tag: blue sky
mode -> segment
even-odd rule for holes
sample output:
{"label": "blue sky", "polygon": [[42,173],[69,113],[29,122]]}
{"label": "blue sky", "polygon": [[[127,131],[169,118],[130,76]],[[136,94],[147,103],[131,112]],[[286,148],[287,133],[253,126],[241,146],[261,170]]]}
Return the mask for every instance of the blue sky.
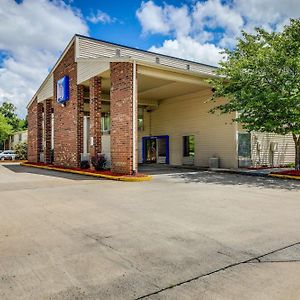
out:
{"label": "blue sky", "polygon": [[169,0],[147,0],[143,1],[131,0],[125,1],[100,0],[0,0],[0,102],[7,101],[13,102],[17,106],[20,117],[26,115],[26,106],[69,41],[75,33],[91,36],[100,39],[146,50],[157,52],[217,66],[223,56],[220,52],[225,48],[233,48],[242,30],[252,33],[256,26],[262,27],[270,31],[279,31],[289,22],[289,18],[298,18],[300,14],[300,0],[294,0],[190,0],[183,1]]}
{"label": "blue sky", "polygon": [[[116,19],[114,22],[104,24],[100,22],[96,24],[89,23],[90,34],[92,37],[139,48],[146,49],[150,48],[154,44],[158,44],[163,41],[163,37],[158,35],[145,36],[141,36],[142,27],[136,16],[136,12],[141,5],[141,1],[129,0],[131,1],[111,1],[87,0],[89,1],[81,0],[74,0],[72,5],[80,8],[83,14],[87,16],[99,9]],[[178,1],[171,1],[174,3],[181,3]],[[158,1],[155,3],[163,3],[163,1]],[[102,5],[98,5],[100,1]]]}

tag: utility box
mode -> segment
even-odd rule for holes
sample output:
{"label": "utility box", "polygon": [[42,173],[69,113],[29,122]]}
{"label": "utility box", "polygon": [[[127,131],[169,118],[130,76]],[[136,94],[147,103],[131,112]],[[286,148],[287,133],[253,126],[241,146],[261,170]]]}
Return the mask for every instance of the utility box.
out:
{"label": "utility box", "polygon": [[219,164],[220,159],[216,157],[211,157],[213,158],[209,158],[209,168],[219,168],[220,162]]}

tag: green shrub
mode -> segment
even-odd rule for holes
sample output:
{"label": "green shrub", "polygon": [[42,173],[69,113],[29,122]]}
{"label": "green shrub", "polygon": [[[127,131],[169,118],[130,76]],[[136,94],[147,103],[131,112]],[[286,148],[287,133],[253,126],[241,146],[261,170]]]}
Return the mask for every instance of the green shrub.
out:
{"label": "green shrub", "polygon": [[14,150],[16,154],[16,158],[22,160],[26,160],[27,158],[27,151],[28,147],[26,142],[21,142],[16,145],[15,144]]}

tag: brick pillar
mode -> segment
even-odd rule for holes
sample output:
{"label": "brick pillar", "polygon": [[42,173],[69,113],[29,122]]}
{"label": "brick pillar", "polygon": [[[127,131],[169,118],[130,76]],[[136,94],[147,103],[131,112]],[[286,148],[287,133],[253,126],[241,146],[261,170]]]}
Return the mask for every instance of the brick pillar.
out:
{"label": "brick pillar", "polygon": [[52,99],[48,99],[44,101],[44,116],[45,140],[44,155],[45,163],[49,164],[50,162],[51,164],[51,133],[52,127],[51,129],[52,111]]}
{"label": "brick pillar", "polygon": [[42,147],[42,119],[43,105],[42,103],[38,103],[36,99],[31,103],[31,104],[28,109],[28,161],[31,162],[39,162],[39,157]]}
{"label": "brick pillar", "polygon": [[76,163],[78,168],[80,166],[81,158],[81,153],[83,153],[83,129],[84,109],[84,86],[82,85],[77,85],[77,135],[76,139],[77,149],[77,161]]}
{"label": "brick pillar", "polygon": [[90,136],[93,141],[93,145],[90,146],[90,155],[93,156],[97,154],[97,153],[101,153],[101,98],[101,78],[96,76],[90,79]]}
{"label": "brick pillar", "polygon": [[[134,113],[137,119],[137,106],[133,102],[135,98],[133,94],[134,92],[133,82],[134,74],[134,68],[132,63],[122,62],[113,62],[110,64],[111,72],[111,83],[110,98],[111,104],[110,108],[111,116],[111,154],[112,166],[111,168],[113,172],[125,174],[133,174],[133,169],[137,170],[137,166],[133,166],[134,162],[133,157],[133,143],[134,129],[137,134],[137,128],[133,128],[133,119]],[[136,109],[134,111],[134,105]]]}

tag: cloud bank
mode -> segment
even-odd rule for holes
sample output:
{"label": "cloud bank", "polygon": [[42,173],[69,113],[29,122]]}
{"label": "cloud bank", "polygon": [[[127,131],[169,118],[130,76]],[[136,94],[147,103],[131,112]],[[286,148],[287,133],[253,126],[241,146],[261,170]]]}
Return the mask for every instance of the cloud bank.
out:
{"label": "cloud bank", "polygon": [[218,62],[224,57],[219,53],[225,48],[233,48],[236,42],[236,38],[241,36],[241,29],[249,32],[253,32],[255,27],[262,27],[270,31],[277,31],[282,29],[285,24],[288,24],[290,18],[298,18],[300,14],[300,0],[241,0],[223,1],[219,0],[195,1],[191,1],[180,6],[169,5],[165,3],[161,5],[157,5],[153,0],[143,2],[137,11],[136,15],[142,27],[143,36],[152,35],[156,34],[167,37],[162,44],[152,46],[150,50],[164,54],[167,54],[193,60],[207,64],[218,65]]}
{"label": "cloud bank", "polygon": [[54,64],[61,51],[72,37],[75,33],[88,34],[88,28],[84,20],[79,11],[74,9],[60,0],[51,1],[41,0],[25,0],[19,4],[11,0],[1,0],[0,13],[0,50],[3,57],[0,66],[0,103],[4,101],[11,101],[17,106],[19,115],[24,117],[26,113],[26,104],[31,98],[49,72],[49,68]]}

